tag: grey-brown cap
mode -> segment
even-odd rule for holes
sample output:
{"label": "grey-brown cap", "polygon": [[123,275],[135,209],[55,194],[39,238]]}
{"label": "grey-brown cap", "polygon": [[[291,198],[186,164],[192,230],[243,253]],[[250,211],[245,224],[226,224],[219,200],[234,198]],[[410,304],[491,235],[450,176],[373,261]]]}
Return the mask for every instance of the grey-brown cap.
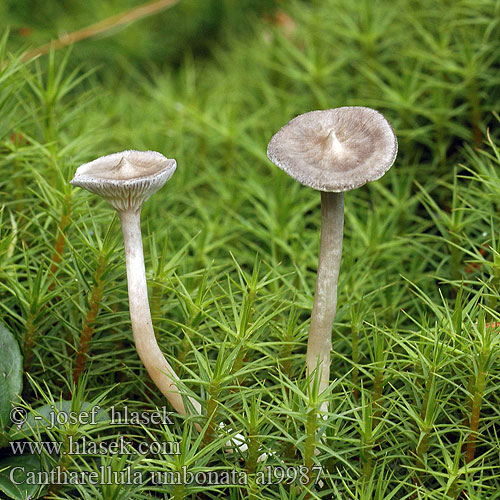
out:
{"label": "grey-brown cap", "polygon": [[167,182],[176,170],[176,160],[169,159],[157,152],[151,151],[142,151],[128,150],[101,157],[91,162],[81,165],[77,170],[71,184],[85,189],[102,197],[112,205],[117,211],[138,210],[147,199]]}
{"label": "grey-brown cap", "polygon": [[397,140],[393,129],[383,115],[374,109],[363,107],[343,107],[334,109],[313,111],[297,116],[285,125],[273,136],[268,145],[267,155],[270,160],[300,183],[321,191],[340,192],[351,190],[382,177],[394,162],[397,152]]}

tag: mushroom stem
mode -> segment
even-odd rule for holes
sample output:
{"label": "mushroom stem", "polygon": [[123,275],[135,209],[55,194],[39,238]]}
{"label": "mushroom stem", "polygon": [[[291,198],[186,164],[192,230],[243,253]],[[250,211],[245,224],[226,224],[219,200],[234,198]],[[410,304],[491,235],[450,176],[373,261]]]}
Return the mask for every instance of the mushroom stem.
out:
{"label": "mushroom stem", "polygon": [[[318,369],[317,375],[319,380],[319,394],[328,387],[330,375],[330,360],[332,329],[337,305],[337,287],[342,251],[344,212],[344,192],[327,192],[321,191],[321,211],[322,217],[320,250],[313,309],[312,313],[307,347],[306,362],[308,377]],[[325,403],[321,405],[321,411],[327,411],[328,405]]]}
{"label": "mushroom stem", "polygon": [[[187,411],[177,385],[179,378],[164,356],[157,343],[153,328],[148,298],[142,240],[140,225],[140,210],[129,209],[119,212],[123,235],[126,263],[130,315],[134,340],[138,354],[152,380],[169,401],[173,407],[179,414],[186,415]],[[196,414],[201,414],[201,405],[192,398],[188,398],[190,404]]]}

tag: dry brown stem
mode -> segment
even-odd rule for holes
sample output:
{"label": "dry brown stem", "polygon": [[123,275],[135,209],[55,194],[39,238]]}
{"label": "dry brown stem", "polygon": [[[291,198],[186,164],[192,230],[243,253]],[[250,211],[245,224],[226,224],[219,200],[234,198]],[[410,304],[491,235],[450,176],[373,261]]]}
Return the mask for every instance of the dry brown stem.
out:
{"label": "dry brown stem", "polygon": [[110,30],[135,21],[167,9],[172,7],[177,4],[181,0],[155,0],[113,16],[76,31],[62,35],[57,39],[27,52],[22,56],[22,61],[27,61],[39,56],[47,53],[52,49],[56,50],[86,39],[102,34]]}

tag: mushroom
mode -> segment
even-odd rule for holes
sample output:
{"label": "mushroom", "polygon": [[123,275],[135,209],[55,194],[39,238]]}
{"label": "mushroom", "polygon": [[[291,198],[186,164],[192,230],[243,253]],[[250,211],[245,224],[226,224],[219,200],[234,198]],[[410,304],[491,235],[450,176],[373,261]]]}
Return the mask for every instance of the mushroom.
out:
{"label": "mushroom", "polygon": [[[93,161],[82,165],[78,168],[71,184],[85,189],[102,197],[117,210],[121,223],[125,249],[130,315],[135,345],[140,358],[154,383],[166,397],[178,413],[186,415],[187,411],[178,387],[179,378],[165,358],[157,343],[152,324],[148,298],[144,259],[140,223],[140,214],[143,203],[169,180],[176,168],[176,161],[154,151],[138,151],[130,150],[104,156]],[[201,412],[200,404],[192,398],[187,399],[197,415]]]}
{"label": "mushroom", "polygon": [[[382,114],[370,108],[353,106],[307,112],[291,120],[272,137],[267,147],[267,156],[275,164],[300,183],[321,191],[321,239],[317,278],[306,353],[306,367],[308,377],[317,376],[319,383],[319,394],[329,387],[331,339],[337,303],[337,289],[342,250],[344,211],[344,192],[352,190],[383,176],[393,164],[397,153],[397,139],[391,126]],[[325,402],[321,406],[321,411],[327,411],[329,405]]]}

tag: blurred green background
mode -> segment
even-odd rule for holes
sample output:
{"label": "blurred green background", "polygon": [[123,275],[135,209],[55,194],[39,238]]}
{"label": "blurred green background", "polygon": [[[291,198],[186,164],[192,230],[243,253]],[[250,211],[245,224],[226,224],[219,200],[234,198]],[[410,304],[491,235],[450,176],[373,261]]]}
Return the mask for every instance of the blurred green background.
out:
{"label": "blurred green background", "polygon": [[[90,66],[97,64],[112,67],[115,72],[119,67],[134,65],[142,69],[154,66],[161,68],[178,66],[187,51],[196,57],[205,57],[209,55],[213,47],[227,39],[228,34],[249,35],[260,18],[274,10],[279,0],[183,0],[171,8],[129,25],[112,30],[97,40],[84,41],[76,48],[72,57],[73,62],[81,62]],[[11,26],[11,43],[23,46],[34,46],[41,45],[66,33],[74,31],[147,3],[139,0],[109,0],[105,1],[91,0],[85,2],[70,0],[40,2],[35,0],[5,0],[0,6],[0,18],[4,27]]]}

